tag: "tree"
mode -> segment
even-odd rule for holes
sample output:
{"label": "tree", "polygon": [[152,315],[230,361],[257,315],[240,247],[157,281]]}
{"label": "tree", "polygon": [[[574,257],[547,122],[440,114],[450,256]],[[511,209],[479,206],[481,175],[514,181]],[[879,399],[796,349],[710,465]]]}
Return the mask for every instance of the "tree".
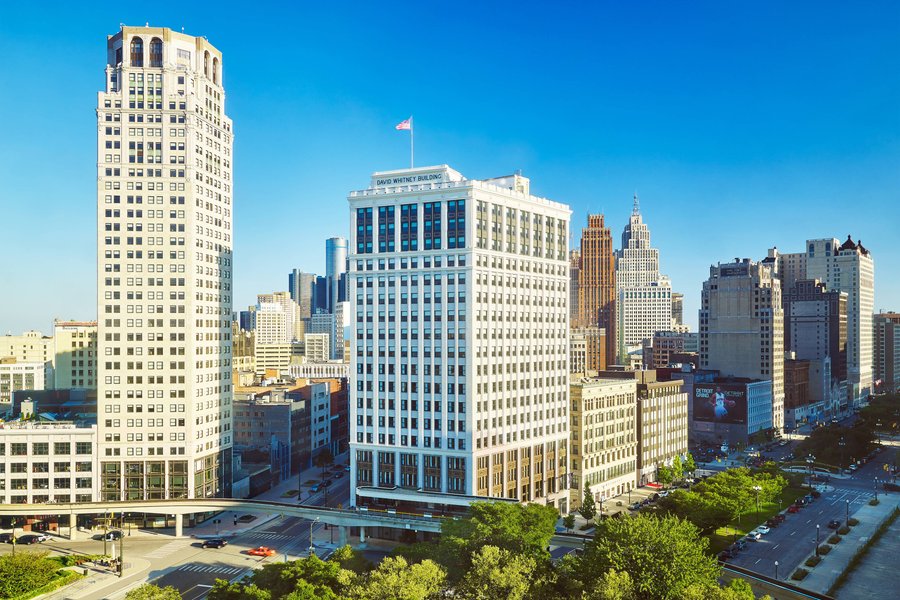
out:
{"label": "tree", "polygon": [[682,460],[680,456],[676,455],[673,459],[672,470],[673,479],[676,481],[680,481],[684,476],[684,472]]}
{"label": "tree", "polygon": [[657,471],[657,480],[662,484],[666,486],[670,485],[673,480],[673,473],[671,469],[665,465],[659,465]]}
{"label": "tree", "polygon": [[537,563],[533,557],[522,555],[515,555],[506,550],[491,546],[484,546],[473,554],[471,567],[455,590],[455,596],[465,600],[496,600],[501,598],[511,600],[524,600],[536,585],[532,580],[536,577]]}
{"label": "tree", "polygon": [[587,600],[638,600],[634,583],[627,571],[617,572],[610,569],[602,577],[596,584],[596,585],[587,595]]}
{"label": "tree", "polygon": [[411,565],[402,557],[386,557],[377,567],[351,588],[348,595],[355,600],[425,600],[436,596],[443,588],[446,578],[446,572],[432,560],[426,560],[420,563]]}
{"label": "tree", "polygon": [[334,457],[330,449],[325,447],[316,455],[313,461],[314,465],[322,469],[322,478],[324,481],[326,468],[334,463]]}
{"label": "tree", "polygon": [[579,509],[580,515],[590,523],[596,515],[596,505],[589,485],[585,482],[582,503]]}
{"label": "tree", "polygon": [[574,514],[567,514],[563,519],[563,526],[566,528],[567,532],[571,531],[575,526],[575,518]]}
{"label": "tree", "polygon": [[697,466],[694,458],[692,454],[689,452],[687,452],[683,467],[684,472],[691,474],[692,477],[696,470]]}
{"label": "tree", "polygon": [[128,592],[125,596],[125,600],[183,600],[180,592],[173,586],[160,587],[156,585],[147,583],[140,586]]}
{"label": "tree", "polygon": [[[277,600],[290,597],[294,600],[313,598],[324,600],[336,599],[356,581],[356,576],[352,571],[342,568],[341,562],[334,560],[324,561],[313,555],[307,558],[285,563],[270,563],[255,571],[245,585],[241,583],[229,584],[224,581],[218,581],[211,591],[209,597],[213,600]],[[339,548],[341,559],[352,560],[352,555]]]}
{"label": "tree", "polygon": [[643,600],[665,600],[681,597],[682,592],[693,586],[715,586],[720,571],[715,561],[707,552],[708,540],[700,537],[699,530],[687,521],[673,517],[638,516],[627,519],[609,519],[599,522],[594,539],[588,542],[577,571],[586,589],[593,589],[601,577],[611,569],[617,572],[627,572],[634,584],[637,596]]}
{"label": "tree", "polygon": [[0,556],[0,598],[11,598],[32,591],[45,585],[50,582],[58,568],[58,564],[53,562],[46,558],[47,552],[31,552],[19,551],[15,555],[11,554]]}
{"label": "tree", "polygon": [[207,597],[210,600],[271,600],[271,593],[254,585],[245,585],[241,583],[231,583],[222,579],[216,579]]}

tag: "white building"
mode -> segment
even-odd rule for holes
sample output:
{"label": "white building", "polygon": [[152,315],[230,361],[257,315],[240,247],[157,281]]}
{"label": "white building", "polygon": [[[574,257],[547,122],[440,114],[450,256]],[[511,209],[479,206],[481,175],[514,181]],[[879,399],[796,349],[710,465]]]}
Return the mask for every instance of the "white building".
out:
{"label": "white building", "polygon": [[53,343],[54,347],[54,378],[53,385],[54,389],[87,388],[92,389],[97,387],[97,321],[85,322],[55,320],[54,325]]}
{"label": "white building", "polygon": [[349,297],[353,311],[354,334],[350,386],[351,504],[376,498],[388,502],[466,504],[476,495],[545,503],[567,509],[568,379],[568,206],[529,195],[529,180],[519,175],[475,181],[444,165],[374,173],[369,188],[350,193],[351,223]]}
{"label": "white building", "polygon": [[334,360],[323,362],[312,362],[306,357],[301,357],[299,363],[291,364],[289,368],[289,376],[295,379],[345,379],[349,378],[350,370],[350,363],[338,360]]}
{"label": "white building", "polygon": [[44,362],[20,362],[12,358],[1,358],[0,363],[0,415],[4,414],[12,408],[13,392],[20,390],[44,390],[46,385],[45,378],[46,369]]}
{"label": "white building", "polygon": [[125,27],[107,39],[106,88],[97,95],[98,143],[98,412],[102,476],[100,497],[105,500],[177,497],[231,496],[231,445],[232,185],[232,122],[225,114],[222,54],[203,37],[193,37],[161,27]]}
{"label": "white building", "polygon": [[99,481],[98,430],[97,426],[84,427],[69,423],[58,423],[31,420],[0,423],[0,504],[40,503],[53,502],[92,502],[98,499]]}
{"label": "white building", "polygon": [[649,227],[643,222],[639,208],[638,199],[635,194],[632,214],[622,236],[622,247],[616,254],[616,276],[617,298],[616,308],[619,361],[626,365],[628,355],[638,349],[658,331],[669,331],[672,326],[672,290],[668,278],[660,275],[658,249],[651,247]]}
{"label": "white building", "polygon": [[589,378],[573,375],[571,379],[571,414],[572,440],[571,449],[573,480],[571,499],[573,508],[580,506],[587,485],[596,501],[606,500],[635,488],[638,459],[637,418],[637,385],[635,379],[617,379]]}
{"label": "white building", "polygon": [[26,331],[21,335],[13,335],[9,333],[0,336],[0,359],[11,358],[19,362],[38,362],[44,365],[44,380],[52,385],[53,377],[54,346],[52,337],[42,335],[40,331]]}
{"label": "white building", "polygon": [[802,279],[817,279],[825,284],[828,290],[847,293],[847,344],[846,359],[848,386],[851,401],[855,404],[865,400],[874,390],[874,327],[873,323],[874,305],[874,261],[871,252],[860,243],[854,243],[849,235],[843,244],[836,238],[811,239],[806,241],[806,251],[800,253],[780,254],[775,251],[769,252],[777,256],[779,274],[785,289]]}
{"label": "white building", "polygon": [[314,362],[324,362],[329,360],[331,356],[331,336],[326,333],[307,333],[304,337],[304,355],[307,360]]}
{"label": "white building", "polygon": [[291,319],[280,304],[269,302],[260,302],[256,307],[255,314],[255,326],[256,344],[289,344],[293,339]]}

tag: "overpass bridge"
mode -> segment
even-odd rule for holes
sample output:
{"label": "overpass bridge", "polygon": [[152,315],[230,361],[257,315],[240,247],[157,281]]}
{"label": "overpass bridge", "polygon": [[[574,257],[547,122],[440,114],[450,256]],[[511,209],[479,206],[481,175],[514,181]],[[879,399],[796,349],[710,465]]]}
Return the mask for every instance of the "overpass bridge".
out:
{"label": "overpass bridge", "polygon": [[[69,516],[69,540],[77,539],[74,516],[129,512],[165,515],[173,515],[175,519],[175,537],[183,537],[184,515],[207,512],[217,512],[229,510],[252,513],[279,514],[328,524],[339,528],[339,542],[342,546],[347,540],[347,527],[360,527],[360,543],[365,543],[365,527],[379,527],[439,533],[444,519],[453,517],[434,517],[427,513],[418,514],[398,512],[391,509],[381,510],[360,508],[355,510],[306,505],[276,501],[221,498],[142,500],[132,501],[71,503],[14,504],[0,504],[0,516],[13,516],[17,517],[39,515]],[[553,537],[551,544],[558,547],[581,548],[588,537],[574,534],[558,534]]]}

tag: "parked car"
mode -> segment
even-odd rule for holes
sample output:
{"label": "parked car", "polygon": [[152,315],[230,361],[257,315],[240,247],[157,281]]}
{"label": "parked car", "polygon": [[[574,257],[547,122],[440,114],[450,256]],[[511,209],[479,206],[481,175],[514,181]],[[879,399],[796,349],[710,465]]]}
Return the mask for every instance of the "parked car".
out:
{"label": "parked car", "polygon": [[227,540],[219,538],[204,540],[202,544],[202,548],[221,548],[227,545]]}
{"label": "parked car", "polygon": [[755,530],[747,534],[745,539],[749,540],[750,541],[758,541],[761,539],[762,535],[761,533]]}
{"label": "parked car", "polygon": [[746,547],[746,543],[743,539],[739,539],[732,545],[737,547],[741,550],[742,550]]}
{"label": "parked car", "polygon": [[38,535],[27,534],[16,538],[16,544],[25,545],[29,545],[39,543],[42,541]]}
{"label": "parked car", "polygon": [[767,535],[770,531],[769,527],[765,525],[760,525],[754,530],[758,532],[763,535]]}
{"label": "parked car", "polygon": [[632,510],[639,510],[640,506],[641,508],[641,503],[639,502],[635,502],[631,504],[629,508]]}
{"label": "parked car", "polygon": [[786,515],[780,513],[775,515],[772,518],[772,520],[777,522],[779,523],[783,523],[786,519]]}
{"label": "parked car", "polygon": [[798,513],[800,510],[800,506],[794,505],[792,505],[788,507],[787,512],[790,513]]}
{"label": "parked car", "polygon": [[883,485],[883,489],[886,491],[900,491],[900,484],[889,482],[884,482]]}
{"label": "parked car", "polygon": [[849,466],[849,470],[854,473],[857,469],[858,471],[859,466],[857,463],[854,463]]}
{"label": "parked car", "polygon": [[781,522],[773,518],[771,518],[766,521],[766,525],[771,528],[774,528],[779,526],[780,523]]}
{"label": "parked car", "polygon": [[106,533],[103,538],[107,541],[116,541],[123,537],[123,532],[120,530],[111,530]]}
{"label": "parked car", "polygon": [[344,476],[344,472],[342,471],[340,471],[333,474],[332,479],[336,479],[340,478]]}
{"label": "parked car", "polygon": [[814,501],[815,498],[816,497],[811,494],[806,494],[808,495],[804,496],[804,500],[808,503],[810,503]]}
{"label": "parked car", "polygon": [[319,484],[313,484],[315,485],[311,486],[310,491],[311,493],[315,493],[319,491],[320,487]]}
{"label": "parked car", "polygon": [[725,561],[732,558],[733,557],[732,553],[728,550],[722,550],[717,556],[719,561]]}
{"label": "parked car", "polygon": [[39,542],[51,541],[52,537],[50,535],[43,533],[39,533],[41,534],[36,534]]}
{"label": "parked car", "polygon": [[248,554],[254,556],[268,557],[276,554],[275,550],[271,548],[263,546],[259,546],[259,547],[251,549],[247,551]]}
{"label": "parked car", "polygon": [[832,519],[828,522],[827,526],[831,529],[836,529],[840,528],[841,524],[841,521]]}
{"label": "parked car", "polygon": [[13,534],[11,533],[0,533],[0,543],[4,543],[11,544],[13,541]]}

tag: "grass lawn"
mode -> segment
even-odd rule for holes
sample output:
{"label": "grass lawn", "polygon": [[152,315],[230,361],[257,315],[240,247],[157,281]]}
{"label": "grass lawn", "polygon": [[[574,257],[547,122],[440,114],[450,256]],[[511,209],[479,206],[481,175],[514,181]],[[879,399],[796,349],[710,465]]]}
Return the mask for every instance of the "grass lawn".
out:
{"label": "grass lawn", "polygon": [[299,490],[288,490],[281,494],[282,495],[280,496],[284,498],[297,496],[299,494]]}
{"label": "grass lawn", "polygon": [[768,503],[760,503],[759,519],[757,519],[756,510],[744,514],[727,525],[718,529],[709,536],[711,552],[717,553],[729,547],[736,538],[742,537],[791,504],[798,498],[810,492],[807,487],[786,487],[781,494],[781,504],[776,502]]}

